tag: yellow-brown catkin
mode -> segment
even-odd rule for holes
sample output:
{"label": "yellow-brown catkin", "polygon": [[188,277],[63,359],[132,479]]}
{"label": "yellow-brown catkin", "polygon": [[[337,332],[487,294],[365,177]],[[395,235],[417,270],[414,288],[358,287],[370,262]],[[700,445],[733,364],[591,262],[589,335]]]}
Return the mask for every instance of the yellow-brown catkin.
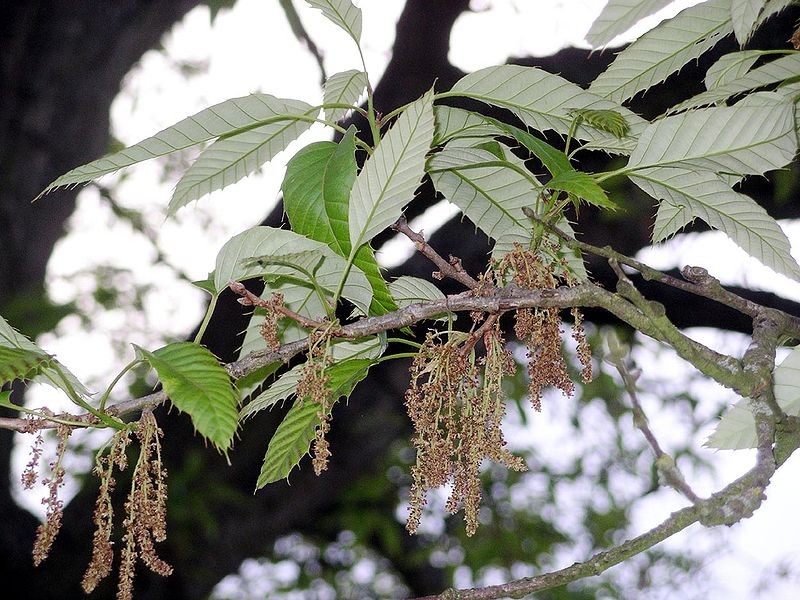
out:
{"label": "yellow-brown catkin", "polygon": [[581,378],[584,383],[589,383],[592,379],[593,374],[592,370],[591,351],[585,332],[583,325],[583,315],[579,308],[574,307],[570,310],[574,320],[572,337],[577,343],[577,354],[579,361],[582,365]]}
{"label": "yellow-brown catkin", "polygon": [[31,420],[28,427],[31,433],[36,432],[36,436],[30,450],[30,458],[26,466],[21,475],[21,482],[24,489],[29,490],[33,488],[38,479],[38,473],[40,460],[43,449],[43,433],[40,427],[36,429],[38,421]]}
{"label": "yellow-brown catkin", "polygon": [[318,332],[311,335],[311,344],[297,388],[297,394],[298,401],[309,401],[318,404],[317,416],[320,422],[316,429],[312,452],[313,456],[312,463],[315,474],[319,475],[327,468],[331,454],[327,434],[330,430],[330,426],[332,403],[332,392],[330,388],[330,376],[325,372],[331,361],[326,348],[326,339],[324,333]]}
{"label": "yellow-brown catkin", "polygon": [[126,516],[124,522],[123,546],[118,587],[118,599],[131,599],[133,595],[133,585],[136,559],[138,558],[155,573],[166,577],[172,573],[172,567],[156,555],[154,541],[163,541],[166,537],[166,471],[161,460],[160,439],[163,435],[151,411],[144,411],[138,423],[136,436],[140,444],[140,455],[134,470],[130,491],[125,506]]}
{"label": "yellow-brown catkin", "polygon": [[[535,410],[540,411],[543,390],[549,386],[555,387],[567,396],[574,394],[574,385],[569,376],[566,362],[563,356],[561,346],[562,329],[558,310],[547,308],[530,308],[516,310],[515,333],[527,348],[530,399]],[[563,259],[554,260],[557,248],[543,240],[538,254],[518,246],[499,261],[496,268],[498,280],[510,273],[511,281],[521,288],[537,290],[554,289],[559,285],[559,277],[569,286],[578,283]],[[574,320],[573,335],[578,344],[578,356],[583,367],[582,381],[591,380],[591,355],[582,324],[582,316],[578,308],[572,308]],[[560,274],[556,276],[556,268]]]}
{"label": "yellow-brown catkin", "polygon": [[260,327],[260,334],[267,344],[270,349],[275,350],[280,347],[280,343],[278,329],[278,321],[281,315],[275,308],[284,306],[284,296],[279,293],[273,293],[269,301],[269,307],[266,307],[266,313],[263,321]]}
{"label": "yellow-brown catkin", "polygon": [[46,507],[46,515],[45,522],[38,527],[33,549],[33,561],[38,567],[47,557],[54,541],[61,528],[63,513],[63,502],[58,496],[59,490],[64,484],[65,469],[63,465],[63,461],[66,451],[68,440],[72,432],[72,428],[65,425],[59,425],[57,429],[58,443],[55,460],[50,464],[51,470],[51,476],[42,480],[43,485],[47,486],[49,493],[47,497],[41,500]]}
{"label": "yellow-brown catkin", "polygon": [[453,483],[453,489],[445,507],[452,513],[463,507],[467,534],[472,535],[477,528],[481,496],[480,467],[484,457],[501,462],[513,469],[524,470],[524,462],[506,450],[501,425],[506,410],[501,390],[502,377],[514,373],[515,367],[513,359],[504,346],[497,321],[482,337],[487,352],[483,361],[476,360],[474,349],[476,338],[469,334],[451,333],[445,343],[432,334],[428,335],[411,368],[411,383],[406,395],[406,405],[415,430],[413,441],[416,451],[416,462],[411,471],[413,481],[410,493],[410,509],[406,528],[413,533],[419,526],[428,491],[448,483]]}
{"label": "yellow-brown catkin", "polygon": [[93,537],[93,549],[91,559],[82,579],[82,587],[87,594],[92,592],[101,581],[110,574],[113,562],[113,543],[111,539],[113,528],[113,508],[111,495],[115,487],[115,480],[113,472],[115,466],[119,467],[120,471],[124,470],[127,465],[125,450],[130,440],[128,429],[116,433],[112,439],[111,448],[107,455],[99,454],[96,460],[94,472],[100,479],[100,485],[93,518],[95,529]]}

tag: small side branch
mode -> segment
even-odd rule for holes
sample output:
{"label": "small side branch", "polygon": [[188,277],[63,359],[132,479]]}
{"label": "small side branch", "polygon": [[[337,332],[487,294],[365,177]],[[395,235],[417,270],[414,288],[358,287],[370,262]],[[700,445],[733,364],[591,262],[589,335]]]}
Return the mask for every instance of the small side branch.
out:
{"label": "small side branch", "polygon": [[438,267],[439,271],[434,273],[434,277],[441,279],[445,277],[449,277],[461,283],[466,287],[470,289],[475,289],[479,287],[479,282],[469,275],[463,267],[460,260],[451,256],[450,262],[446,260],[433,249],[426,241],[422,234],[414,231],[409,227],[406,218],[401,216],[396,223],[392,225],[392,229],[408,237],[414,244],[417,250],[425,256]]}
{"label": "small side branch", "polygon": [[634,425],[642,434],[651,448],[655,456],[655,464],[659,474],[665,483],[680,493],[694,504],[701,500],[691,488],[671,455],[664,452],[649,425],[649,421],[639,400],[636,382],[638,373],[631,370],[626,363],[627,349],[618,344],[613,348],[609,342],[609,353],[604,359],[616,368],[622,379],[626,391],[631,401]]}

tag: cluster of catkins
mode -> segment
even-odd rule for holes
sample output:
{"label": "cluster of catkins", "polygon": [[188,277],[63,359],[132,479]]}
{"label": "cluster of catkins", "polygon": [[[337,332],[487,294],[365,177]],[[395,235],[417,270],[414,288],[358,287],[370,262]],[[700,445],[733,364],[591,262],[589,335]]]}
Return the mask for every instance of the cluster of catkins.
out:
{"label": "cluster of catkins", "polygon": [[474,348],[476,340],[468,334],[453,332],[443,341],[433,333],[429,333],[411,368],[411,383],[406,395],[406,405],[415,430],[413,442],[417,453],[416,465],[412,467],[411,510],[407,524],[409,532],[417,531],[428,490],[453,482],[453,489],[446,507],[451,513],[464,506],[467,535],[472,535],[477,527],[481,496],[479,468],[484,458],[500,462],[515,470],[525,470],[523,461],[506,450],[501,425],[506,410],[500,387],[503,377],[514,373],[516,364],[505,346],[497,321],[482,335],[486,355],[481,359],[476,358]]}
{"label": "cluster of catkins", "polygon": [[[132,476],[131,487],[125,506],[126,515],[123,524],[122,548],[117,596],[120,600],[132,599],[135,565],[138,558],[153,571],[163,576],[171,575],[172,567],[157,556],[153,543],[166,540],[166,471],[162,464],[160,439],[163,435],[151,411],[144,411],[136,425],[135,434],[141,446],[139,457]],[[92,557],[82,580],[82,588],[89,594],[111,572],[114,559],[112,535],[114,510],[111,496],[116,484],[114,471],[124,472],[128,465],[127,449],[130,441],[130,429],[124,429],[116,433],[110,441],[108,453],[103,448],[98,452],[94,472],[101,481],[93,518],[95,526]],[[64,503],[58,498],[58,490],[63,484],[65,472],[63,462],[71,427],[62,425],[57,428],[58,444],[55,460],[50,464],[51,476],[42,482],[49,487],[49,496],[43,500],[47,507],[45,522],[39,528],[33,551],[34,564],[38,565],[46,559],[61,524]],[[22,475],[23,486],[30,489],[36,481],[42,443],[40,429],[30,455],[31,459]],[[39,423],[32,423],[32,432]]]}
{"label": "cluster of catkins", "polygon": [[[501,424],[506,409],[501,388],[502,378],[515,373],[515,361],[505,346],[497,318],[491,316],[473,333],[450,332],[446,335],[429,333],[411,368],[411,383],[406,395],[406,405],[415,430],[413,441],[416,451],[416,463],[412,468],[412,482],[407,530],[414,533],[419,525],[428,490],[451,483],[453,487],[446,506],[450,513],[464,507],[467,536],[476,532],[481,496],[479,469],[484,458],[504,464],[509,468],[520,471],[526,469],[522,459],[506,450]],[[561,348],[561,322],[558,309],[533,308],[517,310],[515,316],[515,334],[527,347],[530,398],[534,409],[541,410],[542,390],[551,385],[569,396],[575,391]],[[576,283],[564,262],[541,259],[549,253],[535,252],[518,247],[496,263],[494,272],[481,279],[485,286],[494,279],[511,283],[523,289],[555,289],[562,279],[568,286]],[[582,366],[581,380],[588,382],[591,378],[591,354],[582,323],[582,313],[573,307],[573,337],[577,343],[577,354]],[[476,332],[484,344],[484,358],[476,358]]]}

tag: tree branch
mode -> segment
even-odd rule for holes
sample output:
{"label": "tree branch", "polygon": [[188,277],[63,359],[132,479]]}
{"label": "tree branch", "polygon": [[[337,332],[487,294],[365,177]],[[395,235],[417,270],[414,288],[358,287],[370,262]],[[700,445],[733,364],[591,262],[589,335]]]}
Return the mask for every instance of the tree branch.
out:
{"label": "tree branch", "polygon": [[[578,286],[539,290],[522,289],[512,285],[485,295],[476,296],[472,290],[437,300],[413,304],[384,315],[365,318],[343,326],[333,334],[338,337],[356,339],[395,329],[399,329],[442,314],[452,312],[485,312],[497,314],[522,308],[550,308],[595,307],[603,308],[646,335],[671,345],[680,356],[722,385],[735,389],[746,387],[739,361],[729,356],[718,353],[685,336],[662,314],[645,306],[649,312],[643,311],[618,294],[611,293],[589,281]],[[246,356],[225,366],[232,377],[238,379],[274,362],[285,362],[308,348],[308,337],[282,346],[275,350],[266,349],[252,352]],[[125,400],[110,406],[107,411],[110,416],[117,417],[145,409],[151,409],[165,401],[167,397],[163,390],[143,397]],[[25,432],[30,426],[30,421],[25,419],[5,419],[0,422],[0,427]],[[76,415],[57,415],[88,426],[97,426],[92,414]],[[56,423],[45,423],[43,427],[54,428]]]}
{"label": "tree branch", "polygon": [[417,250],[431,261],[439,268],[439,272],[434,272],[433,276],[438,279],[442,279],[446,276],[458,281],[468,288],[473,289],[479,287],[479,282],[469,275],[463,267],[460,260],[451,256],[450,261],[446,260],[437,253],[426,241],[424,237],[421,233],[415,232],[408,226],[406,218],[402,216],[392,225],[392,229],[401,233],[410,239],[414,244]]}
{"label": "tree branch", "polygon": [[[704,267],[686,266],[680,272],[687,281],[683,281],[614,250],[608,246],[602,248],[577,240],[553,224],[539,218],[534,211],[527,207],[523,207],[523,212],[532,220],[544,226],[557,235],[568,248],[596,255],[627,266],[641,273],[645,281],[656,281],[695,295],[713,300],[754,318],[764,310],[762,306],[725,289],[716,278],[710,275]],[[787,314],[785,334],[800,338],[800,318]]]}

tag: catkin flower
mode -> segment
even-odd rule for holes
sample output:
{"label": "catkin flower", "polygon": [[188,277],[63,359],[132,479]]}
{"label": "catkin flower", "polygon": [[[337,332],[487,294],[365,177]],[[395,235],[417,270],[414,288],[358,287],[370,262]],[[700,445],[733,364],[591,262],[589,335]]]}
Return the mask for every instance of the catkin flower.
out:
{"label": "catkin flower", "polygon": [[481,497],[480,466],[485,457],[500,462],[513,469],[524,470],[524,462],[506,450],[501,425],[505,410],[501,389],[502,378],[515,372],[514,360],[505,348],[496,320],[493,327],[482,335],[487,354],[481,362],[475,358],[474,346],[480,334],[475,335],[452,332],[444,343],[432,334],[428,335],[411,368],[411,383],[406,395],[406,405],[415,430],[413,441],[416,451],[416,462],[411,471],[413,481],[410,492],[410,509],[406,527],[412,534],[419,526],[428,491],[451,482],[454,487],[445,507],[453,513],[463,507],[467,535],[473,535],[477,527]]}
{"label": "catkin flower", "polygon": [[51,476],[42,480],[43,484],[48,487],[49,495],[41,501],[46,507],[46,515],[45,522],[38,527],[33,549],[33,562],[37,566],[43,562],[47,557],[54,541],[61,528],[63,513],[63,502],[58,496],[59,490],[64,484],[65,469],[63,465],[63,461],[66,451],[68,440],[72,432],[72,428],[65,425],[59,425],[57,429],[58,443],[55,460],[50,464],[51,470]]}
{"label": "catkin flower", "polygon": [[157,556],[153,541],[163,541],[166,537],[166,472],[161,459],[160,439],[163,435],[151,411],[145,411],[140,418],[136,432],[136,436],[140,444],[140,455],[134,470],[130,491],[125,506],[126,515],[123,525],[123,546],[118,585],[118,599],[127,600],[133,598],[133,585],[136,559],[138,558],[155,573],[164,576],[170,575],[173,569],[170,565]]}
{"label": "catkin flower", "polygon": [[315,431],[312,466],[316,475],[320,475],[327,468],[331,453],[327,435],[330,430],[331,411],[333,402],[332,393],[330,389],[330,377],[326,371],[331,362],[331,358],[327,352],[324,333],[318,332],[311,335],[311,344],[297,388],[297,394],[298,401],[309,401],[319,404],[317,415],[320,422]]}
{"label": "catkin flower", "polygon": [[[574,384],[570,378],[561,347],[562,329],[558,310],[550,308],[529,308],[517,310],[515,316],[515,334],[527,347],[530,401],[534,409],[540,411],[543,390],[549,386],[557,388],[566,396],[574,394]],[[556,289],[561,278],[567,285],[575,285],[577,281],[563,258],[553,259],[557,254],[555,247],[543,240],[538,254],[518,246],[499,261],[496,267],[496,278],[503,279],[510,275],[512,283],[522,288],[535,290]],[[578,344],[578,357],[582,365],[582,379],[585,383],[591,380],[591,354],[582,324],[582,313],[576,308],[571,309],[574,320],[572,335]]]}
{"label": "catkin flower", "polygon": [[273,293],[268,301],[268,305],[266,308],[266,313],[259,329],[261,337],[266,341],[269,348],[275,350],[280,347],[279,333],[278,328],[278,321],[281,315],[275,308],[284,306],[284,296],[280,293]]}
{"label": "catkin flower", "polygon": [[92,557],[82,579],[82,587],[87,594],[92,592],[101,581],[110,574],[113,562],[113,543],[111,539],[113,528],[113,508],[111,496],[116,484],[113,471],[116,465],[122,472],[127,465],[125,451],[130,439],[128,429],[118,432],[114,435],[108,455],[99,454],[96,460],[94,472],[100,479],[100,485],[93,518],[95,526],[95,531],[93,536]]}

